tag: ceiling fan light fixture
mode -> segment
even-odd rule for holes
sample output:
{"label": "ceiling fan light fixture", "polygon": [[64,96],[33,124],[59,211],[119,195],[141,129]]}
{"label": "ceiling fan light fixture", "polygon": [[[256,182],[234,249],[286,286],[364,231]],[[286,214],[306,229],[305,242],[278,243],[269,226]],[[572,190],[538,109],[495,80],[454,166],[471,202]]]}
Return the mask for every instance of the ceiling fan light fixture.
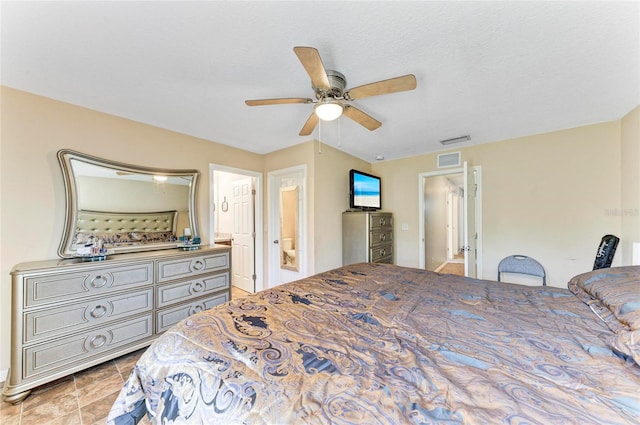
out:
{"label": "ceiling fan light fixture", "polygon": [[336,119],[342,115],[343,110],[343,106],[339,103],[335,101],[331,100],[322,100],[316,105],[315,109],[315,113],[320,120],[327,121],[331,121]]}

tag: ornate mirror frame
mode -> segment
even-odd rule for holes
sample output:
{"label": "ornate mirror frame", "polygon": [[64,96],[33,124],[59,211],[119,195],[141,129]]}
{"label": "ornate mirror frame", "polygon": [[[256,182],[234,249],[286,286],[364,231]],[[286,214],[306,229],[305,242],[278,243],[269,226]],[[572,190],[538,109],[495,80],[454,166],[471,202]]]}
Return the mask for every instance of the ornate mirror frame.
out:
{"label": "ornate mirror frame", "polygon": [[[166,178],[170,182],[177,179],[182,179],[181,186],[188,186],[187,214],[190,238],[199,237],[199,227],[197,217],[197,191],[200,173],[196,170],[163,169],[133,165],[105,159],[62,148],[57,154],[62,171],[65,189],[65,223],[60,244],[58,250],[58,255],[62,258],[72,258],[78,256],[77,245],[80,218],[79,207],[79,195],[78,180],[73,164],[82,162],[82,166],[103,168],[105,173],[122,176],[122,180],[143,179],[150,183],[157,178]],[[132,209],[125,211],[87,211],[91,214],[97,214],[98,219],[92,217],[91,221],[113,222],[128,221],[133,222],[148,221],[148,216],[162,214],[162,217],[170,217],[168,220],[175,234],[179,215],[176,211],[163,211],[161,207],[156,211],[149,212]],[[163,240],[159,242],[154,238],[144,236],[124,244],[112,243],[107,247],[108,254],[175,248],[177,243],[172,236],[170,241]],[[127,230],[138,235],[147,230]],[[111,216],[104,218],[105,214],[116,216]],[[113,225],[115,229],[122,225]],[[181,235],[176,234],[172,235],[177,238]],[[82,215],[88,212],[82,210]],[[155,235],[159,232],[151,232]],[[165,236],[170,232],[166,231]]]}

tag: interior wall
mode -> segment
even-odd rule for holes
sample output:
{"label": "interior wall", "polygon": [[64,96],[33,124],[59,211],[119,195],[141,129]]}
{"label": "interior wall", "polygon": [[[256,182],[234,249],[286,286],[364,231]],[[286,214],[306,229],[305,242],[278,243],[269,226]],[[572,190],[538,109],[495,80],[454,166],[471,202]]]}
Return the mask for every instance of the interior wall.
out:
{"label": "interior wall", "polygon": [[[532,256],[542,263],[547,272],[549,285],[563,287],[572,276],[592,269],[597,246],[602,236],[608,233],[619,233],[621,229],[620,217],[610,213],[621,205],[620,173],[621,156],[620,141],[620,120],[470,147],[459,147],[463,161],[482,166],[483,268],[484,278],[495,279],[498,263],[502,257],[516,253]],[[437,170],[437,153],[372,164],[373,173],[381,176],[385,187],[403,188],[395,191],[383,190],[383,202],[395,215],[397,264],[412,267],[419,266],[418,251],[419,244],[418,223],[418,174]],[[617,255],[613,265],[620,264],[620,259]]]}
{"label": "interior wall", "polygon": [[320,144],[316,142],[314,147],[315,169],[314,191],[315,197],[315,228],[318,229],[314,242],[316,273],[342,266],[342,250],[341,246],[342,234],[342,213],[349,208],[349,169],[355,169],[365,172],[370,173],[372,165],[365,161],[345,153],[324,143]]}
{"label": "interior wall", "polygon": [[[173,132],[5,87],[0,87],[0,102],[2,109],[0,120],[0,202],[2,214],[0,218],[0,370],[8,369],[10,352],[11,296],[10,271],[18,263],[56,258],[64,223],[65,199],[63,179],[56,155],[58,150],[65,148],[120,162],[144,166],[177,169],[198,169],[200,173],[198,196],[198,216],[202,235],[209,235],[209,164],[213,163],[262,172],[262,156],[223,145]],[[212,122],[212,126],[224,124]]]}
{"label": "interior wall", "polygon": [[640,243],[640,105],[622,119],[621,134],[621,150],[622,164],[621,168],[622,196],[622,201],[619,213],[622,222],[621,239],[616,256],[620,256],[623,264],[627,265],[632,263],[632,248],[634,243]]}

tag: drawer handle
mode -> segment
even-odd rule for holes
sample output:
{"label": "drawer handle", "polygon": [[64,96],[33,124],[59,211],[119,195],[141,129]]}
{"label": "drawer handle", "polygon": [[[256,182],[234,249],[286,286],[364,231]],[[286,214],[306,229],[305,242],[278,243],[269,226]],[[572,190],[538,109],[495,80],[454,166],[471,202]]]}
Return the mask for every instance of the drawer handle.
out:
{"label": "drawer handle", "polygon": [[204,290],[205,286],[202,282],[194,282],[192,286],[192,292],[198,293]]}
{"label": "drawer handle", "polygon": [[92,338],[90,342],[90,346],[95,349],[97,349],[103,346],[107,341],[107,337],[103,335],[97,335]]}
{"label": "drawer handle", "polygon": [[192,315],[198,313],[202,311],[206,308],[204,304],[199,304],[191,307],[190,310],[189,315]]}
{"label": "drawer handle", "polygon": [[105,286],[107,283],[107,278],[100,275],[96,275],[91,281],[91,285],[95,288],[99,288]]}
{"label": "drawer handle", "polygon": [[382,256],[386,255],[386,251],[385,249],[381,249],[380,251],[380,255]]}
{"label": "drawer handle", "polygon": [[103,305],[97,305],[90,311],[90,315],[95,318],[99,318],[103,316],[107,313],[107,308]]}
{"label": "drawer handle", "polygon": [[385,241],[386,239],[386,234],[382,233],[381,235],[380,233],[380,241]]}
{"label": "drawer handle", "polygon": [[205,266],[204,262],[200,261],[202,260],[198,260],[193,263],[193,269],[198,270],[202,270]]}
{"label": "drawer handle", "polygon": [[380,221],[380,225],[383,226],[386,224],[386,220],[385,218],[381,218]]}

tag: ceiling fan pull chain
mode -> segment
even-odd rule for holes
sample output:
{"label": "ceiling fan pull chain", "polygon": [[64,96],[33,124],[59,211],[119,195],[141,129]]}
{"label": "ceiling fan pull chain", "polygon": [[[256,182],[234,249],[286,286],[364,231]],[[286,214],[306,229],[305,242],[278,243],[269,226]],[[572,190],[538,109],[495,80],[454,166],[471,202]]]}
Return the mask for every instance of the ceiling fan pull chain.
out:
{"label": "ceiling fan pull chain", "polygon": [[321,134],[322,124],[323,126],[322,121],[320,121],[318,127],[318,153],[321,154],[322,154],[322,148],[321,150],[322,140]]}

